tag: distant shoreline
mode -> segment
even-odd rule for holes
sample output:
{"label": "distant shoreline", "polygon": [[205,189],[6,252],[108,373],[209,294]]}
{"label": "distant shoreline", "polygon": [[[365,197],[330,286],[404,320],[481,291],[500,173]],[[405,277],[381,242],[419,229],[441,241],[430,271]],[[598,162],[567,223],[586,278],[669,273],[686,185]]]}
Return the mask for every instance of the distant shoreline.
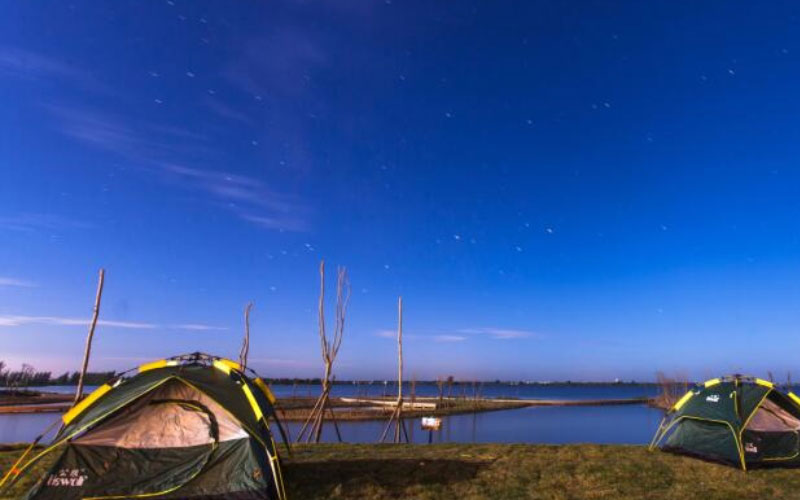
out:
{"label": "distant shoreline", "polygon": [[[587,381],[508,381],[454,380],[451,384],[460,386],[476,384],[502,386],[537,386],[548,387],[571,386],[602,387],[618,387],[622,386],[633,387],[656,387],[662,385],[657,382],[637,381],[601,381],[597,382]],[[317,378],[303,379],[267,378],[263,378],[268,384],[289,386],[296,385],[321,385],[321,380]],[[349,385],[383,385],[396,386],[396,381],[390,380],[334,380],[331,384],[344,386]],[[76,384],[64,383],[46,383],[31,385],[23,385],[16,387],[0,386],[0,392],[35,388],[52,387],[76,387]],[[439,383],[435,380],[414,381],[404,381],[403,386],[409,386],[415,384],[419,386],[435,386]],[[696,383],[689,382],[690,387]]]}

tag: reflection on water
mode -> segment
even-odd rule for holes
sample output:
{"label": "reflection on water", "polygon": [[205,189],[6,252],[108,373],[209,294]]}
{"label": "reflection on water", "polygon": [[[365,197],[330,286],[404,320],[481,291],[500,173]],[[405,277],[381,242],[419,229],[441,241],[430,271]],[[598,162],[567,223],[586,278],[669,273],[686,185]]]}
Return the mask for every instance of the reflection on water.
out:
{"label": "reflection on water", "polygon": [[[433,434],[433,442],[574,443],[578,442],[640,444],[649,442],[661,416],[661,411],[641,405],[564,407],[543,407],[508,410],[444,417],[442,430]],[[517,396],[525,398],[580,399],[639,397],[650,394],[653,388],[637,386],[515,386],[488,384],[483,388],[483,396]],[[30,441],[61,415],[56,413],[0,416],[0,443]],[[349,442],[375,442],[380,436],[385,423],[377,421],[341,422],[340,427],[344,439]],[[317,386],[303,387],[275,386],[274,391],[280,396],[318,394]],[[407,420],[407,428],[414,443],[428,442],[428,432],[420,429],[419,419]],[[365,389],[347,385],[335,386],[337,395],[363,395]],[[436,386],[417,386],[417,395],[436,395]],[[335,441],[335,430],[328,423],[323,430],[323,440]],[[372,396],[380,395],[385,388],[374,383],[367,393]],[[301,423],[291,422],[288,427],[292,436],[297,436]],[[65,392],[74,391],[74,387],[59,388]]]}

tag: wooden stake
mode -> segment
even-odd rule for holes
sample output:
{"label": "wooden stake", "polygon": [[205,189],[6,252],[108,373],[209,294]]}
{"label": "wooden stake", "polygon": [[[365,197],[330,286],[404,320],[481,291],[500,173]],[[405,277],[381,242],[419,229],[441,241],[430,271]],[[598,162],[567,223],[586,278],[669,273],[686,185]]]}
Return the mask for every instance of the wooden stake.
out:
{"label": "wooden stake", "polygon": [[[402,337],[402,312],[402,295],[398,299],[398,392],[397,411],[395,433],[395,443],[400,443],[401,439],[401,426],[405,427],[402,420],[403,398],[402,390],[403,378],[403,360]],[[405,428],[403,428],[403,432],[405,432]]]}
{"label": "wooden stake", "polygon": [[239,363],[243,371],[246,369],[247,363],[247,359],[249,355],[250,324],[249,320],[250,312],[253,306],[253,302],[249,302],[246,306],[244,310],[245,332],[242,346],[240,352]]}
{"label": "wooden stake", "polygon": [[93,338],[98,319],[100,309],[101,299],[104,283],[104,277],[105,271],[101,268],[99,271],[98,284],[94,306],[92,319],[86,341],[85,349],[82,367],[74,400],[73,405],[78,403],[83,396],[84,381],[88,366]]}
{"label": "wooden stake", "polygon": [[381,435],[380,442],[384,442],[393,423],[395,424],[394,433],[394,443],[400,443],[403,438],[408,442],[408,434],[402,417],[403,405],[403,394],[402,390],[403,370],[402,330],[402,297],[398,297],[398,396],[396,406],[391,415]]}
{"label": "wooden stake", "polygon": [[402,339],[402,297],[398,297],[398,302],[398,402],[402,402],[402,388],[403,362]]}

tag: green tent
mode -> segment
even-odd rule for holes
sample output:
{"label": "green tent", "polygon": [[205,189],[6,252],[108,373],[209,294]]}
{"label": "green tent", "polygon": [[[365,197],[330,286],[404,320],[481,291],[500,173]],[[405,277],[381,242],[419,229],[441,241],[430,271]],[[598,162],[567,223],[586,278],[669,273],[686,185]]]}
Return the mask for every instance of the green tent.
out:
{"label": "green tent", "polygon": [[276,446],[270,428],[271,422],[283,432],[274,410],[272,393],[261,378],[247,376],[236,362],[200,353],[194,353],[141,365],[135,373],[129,372],[100,387],[62,416],[62,426],[52,443],[25,463],[15,466],[6,480],[10,485],[45,455],[57,454],[54,464],[25,496],[30,499],[197,498],[210,499],[284,499],[285,495]]}
{"label": "green tent", "polygon": [[746,470],[750,467],[787,466],[800,466],[800,398],[791,392],[785,393],[776,388],[772,383],[761,379],[737,375],[709,380],[689,391],[669,409],[661,423],[650,445],[651,450],[658,446],[664,450],[731,464]]}

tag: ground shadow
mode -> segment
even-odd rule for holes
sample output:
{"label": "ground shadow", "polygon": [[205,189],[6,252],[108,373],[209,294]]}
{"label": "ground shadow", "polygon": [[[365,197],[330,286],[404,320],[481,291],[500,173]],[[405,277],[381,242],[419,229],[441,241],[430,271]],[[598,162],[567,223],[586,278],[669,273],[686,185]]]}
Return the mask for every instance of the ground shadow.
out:
{"label": "ground shadow", "polygon": [[372,484],[388,490],[402,489],[416,484],[423,485],[444,485],[473,479],[482,468],[488,466],[490,462],[441,459],[386,459],[384,460],[345,460],[289,463],[283,467],[284,475],[287,485],[313,484],[320,489],[332,488],[342,484]]}

